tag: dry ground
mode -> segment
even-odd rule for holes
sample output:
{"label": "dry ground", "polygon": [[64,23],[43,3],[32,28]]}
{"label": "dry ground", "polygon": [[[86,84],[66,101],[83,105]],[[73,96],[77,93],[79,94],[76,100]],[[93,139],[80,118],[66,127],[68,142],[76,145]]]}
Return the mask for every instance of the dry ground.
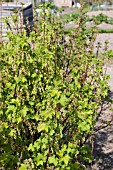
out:
{"label": "dry ground", "polygon": [[[92,170],[113,170],[113,121],[112,121],[111,126],[106,127],[99,131],[95,134],[94,143],[94,159],[93,166]],[[99,127],[103,125],[106,120],[109,121],[110,121],[113,120],[113,110],[106,109],[108,110],[104,111],[103,111],[102,115],[97,123],[98,128]],[[109,95],[110,95],[111,99],[113,99],[113,64],[111,63],[112,64],[107,64],[107,74],[111,75],[110,76],[110,79],[108,83],[109,83],[110,89],[111,91]],[[112,107],[113,109],[113,104]]]}
{"label": "dry ground", "polygon": [[[108,45],[108,50],[113,50],[113,33],[100,33],[102,34],[98,34],[96,39],[94,51],[96,50],[96,46],[99,41],[101,44],[100,52],[104,52],[104,50],[105,42],[109,42]],[[108,16],[108,17],[112,17],[113,19],[113,10],[111,11],[96,11],[88,12],[89,17],[90,16],[94,15],[98,15],[98,14],[102,13]],[[100,28],[105,29],[113,29],[113,25],[108,24],[104,23],[101,24],[97,26]]]}
{"label": "dry ground", "polygon": [[[99,131],[95,134],[94,145],[94,162],[92,170],[113,170],[113,122],[112,120],[111,126],[105,128]],[[107,41],[109,42],[108,46],[108,50],[113,50],[113,34],[111,33],[108,34],[104,33],[102,34],[98,34],[96,39],[94,51],[96,51],[96,46],[99,41],[101,43],[101,47],[100,52],[103,52],[104,46],[104,42]],[[107,74],[110,75],[110,79],[108,83],[109,83],[110,89],[111,91],[109,95],[110,95],[111,99],[113,99],[113,60],[111,63],[107,64],[106,63],[107,69]],[[113,120],[113,110],[106,109],[108,110],[104,111],[98,122],[97,123],[98,126],[100,126],[102,125],[104,121],[108,120],[109,122],[112,118]],[[92,11],[94,12],[89,12],[89,15],[97,15],[101,13],[102,13],[110,17],[113,17],[113,11]],[[99,25],[99,27],[104,29],[105,28],[113,28],[113,25],[110,25],[108,24],[103,23]],[[113,109],[113,104],[112,107]]]}

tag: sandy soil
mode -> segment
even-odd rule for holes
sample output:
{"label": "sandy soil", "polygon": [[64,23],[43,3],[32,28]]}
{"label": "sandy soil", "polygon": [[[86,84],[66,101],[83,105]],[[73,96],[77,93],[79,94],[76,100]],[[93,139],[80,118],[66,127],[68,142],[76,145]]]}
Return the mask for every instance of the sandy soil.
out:
{"label": "sandy soil", "polygon": [[96,52],[97,48],[97,43],[98,45],[99,41],[101,46],[99,52],[102,53],[104,53],[105,46],[105,42],[108,42],[107,48],[107,52],[109,50],[113,50],[113,33],[100,33],[102,34],[98,34],[94,45],[94,52]]}

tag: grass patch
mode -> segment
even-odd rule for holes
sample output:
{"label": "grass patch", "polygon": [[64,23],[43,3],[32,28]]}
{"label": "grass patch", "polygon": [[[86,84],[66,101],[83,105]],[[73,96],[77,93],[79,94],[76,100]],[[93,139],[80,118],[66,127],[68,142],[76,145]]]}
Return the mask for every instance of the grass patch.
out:
{"label": "grass patch", "polygon": [[61,17],[63,22],[67,23],[73,21],[73,18],[76,22],[79,16],[80,16],[80,12],[78,11],[75,12],[73,12],[69,14],[63,14]]}
{"label": "grass patch", "polygon": [[[62,21],[67,23],[73,21],[73,18],[76,22],[77,20],[80,15],[81,14],[79,10],[75,8],[76,11],[72,12],[68,14],[64,14],[60,17],[62,17]],[[86,13],[90,11],[90,8],[86,7],[88,8],[84,8],[84,10]]]}
{"label": "grass patch", "polygon": [[65,34],[68,34],[75,30],[77,28],[65,28],[64,31]]}
{"label": "grass patch", "polygon": [[113,33],[113,29],[103,29],[99,28],[98,31],[100,33]]}
{"label": "grass patch", "polygon": [[[98,28],[98,33],[113,33],[113,29],[104,29]],[[68,34],[77,29],[75,28],[69,27],[71,28],[65,28],[64,30],[65,34]],[[90,28],[86,30],[88,31],[92,30],[90,29]]]}

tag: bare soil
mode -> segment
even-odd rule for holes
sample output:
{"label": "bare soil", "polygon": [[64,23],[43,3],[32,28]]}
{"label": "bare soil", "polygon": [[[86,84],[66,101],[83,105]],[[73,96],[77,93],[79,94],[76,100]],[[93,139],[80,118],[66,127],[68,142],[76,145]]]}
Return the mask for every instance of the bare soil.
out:
{"label": "bare soil", "polygon": [[97,11],[91,11],[87,13],[90,17],[91,16],[95,15],[96,16],[102,13],[105,15],[107,15],[109,17],[113,17],[113,10],[109,10],[105,11],[107,10],[102,11],[104,10],[101,10]]}
{"label": "bare soil", "polygon": [[105,46],[105,42],[108,42],[107,47],[107,51],[112,50],[113,50],[113,33],[100,33],[102,34],[98,34],[96,38],[96,40],[94,46],[94,53],[95,51],[96,53],[98,44],[99,42],[101,46],[99,50],[100,53],[104,53],[105,51],[104,52]]}
{"label": "bare soil", "polygon": [[[99,127],[103,126],[105,125],[105,121],[112,121],[111,124],[112,125],[105,128],[104,128],[96,133],[94,137],[94,157],[92,170],[113,170],[113,110],[110,110],[108,107],[108,109],[104,111],[98,121],[96,126]],[[108,50],[113,50],[113,34],[111,33],[105,33],[101,34],[98,34],[96,40],[95,44],[94,51],[96,51],[97,45],[99,41],[101,45],[100,52],[104,52],[105,43],[106,41],[109,42],[108,45]],[[110,87],[110,91],[109,95],[112,100],[113,98],[113,60],[112,58],[111,63],[106,63],[107,70],[107,74],[110,75],[110,79],[108,82],[108,83]],[[88,13],[90,14],[88,15],[97,15],[101,13],[102,13],[110,17],[113,17],[113,11],[93,11]],[[109,28],[113,28],[113,25],[103,23],[98,26],[101,28],[105,28],[105,29]],[[113,109],[113,104],[112,107]]]}
{"label": "bare soil", "polygon": [[[105,128],[104,128],[96,133],[94,137],[94,157],[92,170],[113,170],[113,110],[110,110],[109,108],[104,111],[103,112],[97,123],[96,128],[103,127],[105,126],[105,121],[111,121],[111,125]],[[111,92],[109,94],[110,98],[113,99],[113,64],[111,63],[112,64],[107,64],[107,74],[110,75],[110,81],[109,79],[108,83],[110,87]],[[112,107],[113,109],[113,104]]]}

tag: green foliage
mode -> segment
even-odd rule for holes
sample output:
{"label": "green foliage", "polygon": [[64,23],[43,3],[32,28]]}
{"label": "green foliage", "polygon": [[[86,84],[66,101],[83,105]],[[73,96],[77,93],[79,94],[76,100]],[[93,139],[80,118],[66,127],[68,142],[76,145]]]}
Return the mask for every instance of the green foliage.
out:
{"label": "green foliage", "polygon": [[113,24],[113,18],[109,17],[108,16],[101,13],[102,14],[96,15],[98,16],[93,16],[91,20],[95,21],[95,22],[97,25],[102,23],[103,22],[107,23],[108,24]]}
{"label": "green foliage", "polygon": [[[98,28],[98,33],[113,33],[113,29],[109,29],[103,28],[105,29]],[[71,32],[75,30],[76,29],[71,27],[69,28],[65,28],[64,31],[66,35],[67,33],[67,35],[71,33]],[[90,27],[89,29],[86,30],[91,31]],[[97,30],[97,28],[95,31],[96,34]]]}
{"label": "green foliage", "polygon": [[80,12],[76,10],[77,11],[70,13],[72,14],[64,14],[60,17],[62,17],[62,21],[67,23],[73,21],[73,18],[75,22],[77,22],[79,15],[80,17]]}
{"label": "green foliage", "polygon": [[112,50],[108,50],[110,51],[107,51],[106,55],[108,59],[113,58],[113,51]]}
{"label": "green foliage", "polygon": [[65,40],[66,38],[64,34],[63,26],[56,15],[52,16],[45,11],[41,14],[40,19],[31,32],[29,37],[26,36],[26,31],[24,30],[17,35],[9,33],[9,42],[1,44],[0,51],[0,88],[0,152],[0,168],[9,169],[17,169],[21,170],[25,169],[34,170],[50,170],[54,169],[59,170],[70,170],[85,169],[84,161],[91,163],[91,149],[85,144],[88,138],[94,130],[94,126],[98,118],[98,108],[103,105],[103,101],[107,95],[108,89],[107,80],[107,76],[103,75],[102,68],[104,62],[93,54],[93,46],[95,38],[94,32],[86,30],[84,26],[85,22],[85,16],[79,18],[79,26],[74,33],[70,36],[68,41]]}
{"label": "green foliage", "polygon": [[99,28],[98,31],[100,33],[113,33],[113,29],[103,29]]}

